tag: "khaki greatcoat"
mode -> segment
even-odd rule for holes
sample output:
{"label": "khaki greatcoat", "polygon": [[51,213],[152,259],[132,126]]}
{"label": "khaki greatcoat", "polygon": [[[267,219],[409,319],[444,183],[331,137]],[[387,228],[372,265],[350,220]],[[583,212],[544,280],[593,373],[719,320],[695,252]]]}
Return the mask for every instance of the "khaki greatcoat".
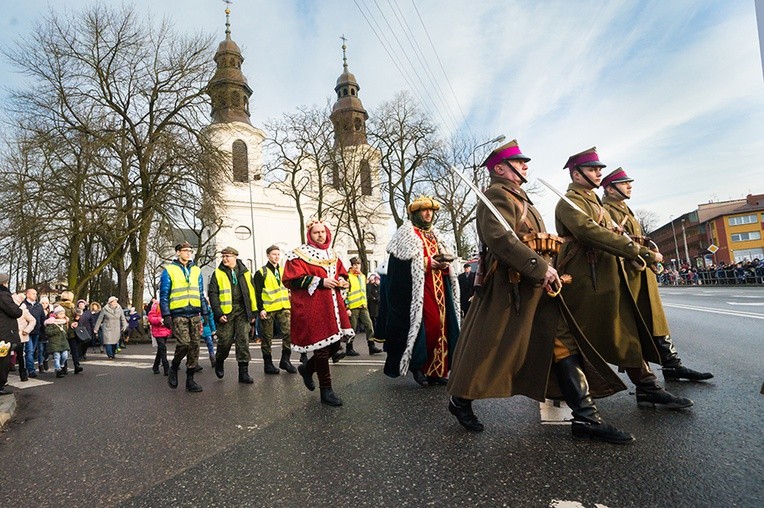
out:
{"label": "khaki greatcoat", "polygon": [[[627,283],[636,302],[640,312],[651,331],[653,336],[667,336],[671,334],[660,296],[658,287],[657,278],[654,272],[649,269],[640,271],[628,262],[625,267]],[[644,235],[641,227],[631,210],[624,201],[607,196],[603,197],[603,205],[617,224],[621,226],[630,237],[640,237]]]}
{"label": "khaki greatcoat", "polygon": [[[463,324],[454,355],[448,386],[450,395],[470,399],[495,398],[523,395],[542,401],[546,398],[561,398],[556,382],[550,372],[558,321],[567,310],[560,299],[549,297],[538,284],[544,278],[550,260],[538,254],[504,229],[483,202],[477,202],[477,223],[480,240],[488,247],[484,265],[488,272],[481,288],[477,290]],[[493,178],[485,194],[520,237],[529,232],[546,232],[543,220],[524,191],[518,185],[505,179]],[[568,318],[584,360],[584,366],[593,396],[605,396],[625,388],[615,373],[584,339],[567,311]],[[512,270],[521,273],[520,281],[514,285],[509,278]],[[527,222],[522,219],[524,208]]]}
{"label": "khaki greatcoat", "polygon": [[556,207],[555,214],[557,232],[566,239],[557,258],[557,268],[560,273],[570,274],[573,278],[572,284],[564,286],[562,293],[576,321],[594,347],[609,363],[623,367],[641,367],[643,359],[649,362],[660,363],[660,359],[652,339],[652,335],[638,309],[627,284],[622,258],[629,261],[642,257],[648,264],[656,261],[650,250],[611,230],[612,219],[594,192],[579,184],[571,183],[565,196],[578,206],[585,214],[575,210],[562,199]]}

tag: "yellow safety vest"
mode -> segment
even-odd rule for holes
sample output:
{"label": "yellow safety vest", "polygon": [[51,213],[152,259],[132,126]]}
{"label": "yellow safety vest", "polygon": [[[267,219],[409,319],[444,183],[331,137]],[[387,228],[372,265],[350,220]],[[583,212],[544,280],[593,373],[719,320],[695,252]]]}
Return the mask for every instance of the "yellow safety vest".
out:
{"label": "yellow safety vest", "polygon": [[289,298],[289,290],[282,284],[283,274],[283,270],[280,265],[277,268],[279,272],[278,280],[268,267],[264,266],[261,270],[264,280],[264,285],[261,295],[263,303],[263,307],[266,312],[273,312],[284,309],[291,309],[291,304]]}
{"label": "yellow safety vest", "polygon": [[190,268],[188,279],[183,268],[173,263],[165,267],[171,279],[171,287],[169,295],[169,306],[170,310],[181,309],[190,306],[200,309],[202,307],[201,296],[201,289],[198,283],[201,272],[198,266],[194,265]]}
{"label": "yellow safety vest", "polygon": [[[227,273],[219,268],[216,268],[215,275],[218,285],[220,306],[223,313],[228,315],[233,309],[233,303],[231,282]],[[255,291],[251,281],[251,276],[249,271],[245,271],[239,278],[239,284],[243,278],[249,293],[251,311],[256,311]]]}
{"label": "yellow safety vest", "polygon": [[366,277],[362,274],[356,275],[352,273],[348,273],[350,286],[348,294],[348,309],[364,308],[367,307],[366,282]]}

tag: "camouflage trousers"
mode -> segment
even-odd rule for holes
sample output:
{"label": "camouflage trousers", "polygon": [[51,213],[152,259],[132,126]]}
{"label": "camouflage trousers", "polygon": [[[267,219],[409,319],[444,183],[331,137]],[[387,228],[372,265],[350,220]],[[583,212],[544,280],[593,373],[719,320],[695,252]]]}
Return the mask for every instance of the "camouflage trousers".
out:
{"label": "camouflage trousers", "polygon": [[172,335],[176,342],[175,352],[172,364],[175,369],[179,368],[183,358],[187,356],[187,369],[194,369],[198,364],[202,322],[200,314],[192,317],[172,316]]}
{"label": "camouflage trousers", "polygon": [[282,340],[282,351],[291,353],[291,326],[290,322],[291,316],[291,312],[288,308],[276,311],[268,312],[266,318],[260,320],[263,336],[261,342],[261,350],[264,355],[272,355],[272,342],[274,338],[274,328],[278,325],[279,332],[276,338]]}
{"label": "camouflage trousers", "polygon": [[216,359],[224,360],[228,357],[232,345],[235,345],[235,351],[237,363],[249,363],[251,359],[251,355],[249,349],[249,339],[251,327],[250,323],[245,311],[242,307],[235,305],[231,313],[226,315],[228,320],[226,323],[218,322],[217,327],[217,334],[218,338]]}
{"label": "camouflage trousers", "polygon": [[[356,308],[351,310],[350,321],[352,329],[357,332],[357,327],[359,320],[365,329],[366,336],[368,341],[372,341],[374,334],[374,326],[367,308]],[[352,343],[352,339],[348,342]]]}

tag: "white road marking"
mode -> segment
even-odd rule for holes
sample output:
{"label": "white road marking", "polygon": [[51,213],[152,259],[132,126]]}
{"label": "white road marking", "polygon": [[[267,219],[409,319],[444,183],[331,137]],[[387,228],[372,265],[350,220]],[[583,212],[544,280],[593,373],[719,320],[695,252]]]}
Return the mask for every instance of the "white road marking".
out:
{"label": "white road marking", "polygon": [[85,366],[90,365],[106,366],[127,367],[142,369],[147,369],[151,368],[151,365],[147,363],[145,364],[125,361],[115,360],[90,360],[84,363]]}
{"label": "white road marking", "polygon": [[[549,505],[549,508],[586,508],[586,506],[580,502],[576,501],[564,500],[552,500]],[[599,503],[595,503],[595,508],[608,508],[607,506]]]}
{"label": "white road marking", "polygon": [[44,381],[37,378],[31,378],[27,381],[23,382],[19,379],[14,377],[10,377],[6,384],[20,389],[24,389],[52,384],[52,381]]}
{"label": "white road marking", "polygon": [[564,402],[558,401],[556,402],[548,399],[544,402],[539,404],[540,409],[541,425],[570,425],[570,419],[573,417],[570,409]]}
{"label": "white road marking", "polygon": [[728,301],[726,302],[728,305],[737,306],[764,306],[764,302],[733,302]]}
{"label": "white road marking", "polygon": [[764,319],[764,314],[753,313],[741,311],[734,311],[703,307],[671,303],[664,303],[664,307],[671,307],[686,310],[691,310],[715,314],[719,314],[737,317],[744,317],[756,319]]}

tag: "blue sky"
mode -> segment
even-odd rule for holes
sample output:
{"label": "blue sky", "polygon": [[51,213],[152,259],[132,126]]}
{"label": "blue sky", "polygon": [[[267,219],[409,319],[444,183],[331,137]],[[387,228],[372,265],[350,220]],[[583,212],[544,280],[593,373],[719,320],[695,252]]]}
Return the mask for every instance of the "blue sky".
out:
{"label": "blue sky", "polygon": [[[533,158],[530,172],[564,189],[569,179],[561,169],[569,155],[596,145],[602,160],[612,168],[623,165],[636,180],[631,207],[653,209],[663,222],[690,210],[703,201],[742,198],[748,193],[764,193],[764,84],[753,0],[703,1],[498,1],[416,0],[416,4],[451,84],[446,82],[411,0],[236,1],[232,7],[232,32],[246,59],[243,69],[254,91],[251,109],[255,126],[305,104],[323,104],[333,93],[334,82],[341,71],[340,33],[349,37],[349,63],[361,86],[360,96],[369,111],[401,90],[415,88],[445,135],[457,130],[473,132],[480,140],[501,134],[518,139],[524,152]],[[179,31],[215,33],[217,41],[223,38],[225,5],[220,0],[140,0],[135,5],[156,17],[170,16]],[[77,10],[95,2],[88,0],[59,2],[0,0],[0,45],[26,36],[50,8]],[[381,27],[398,55],[399,65],[412,76],[413,86],[402,77],[360,11]],[[407,25],[409,36],[418,42],[437,84],[428,80],[403,31]],[[2,60],[0,70],[5,86],[22,86],[23,80]],[[556,199],[547,192],[535,200],[549,223]],[[396,33],[419,74],[419,79],[390,34]],[[0,91],[0,108],[8,95]],[[459,105],[468,119],[462,121]]]}

